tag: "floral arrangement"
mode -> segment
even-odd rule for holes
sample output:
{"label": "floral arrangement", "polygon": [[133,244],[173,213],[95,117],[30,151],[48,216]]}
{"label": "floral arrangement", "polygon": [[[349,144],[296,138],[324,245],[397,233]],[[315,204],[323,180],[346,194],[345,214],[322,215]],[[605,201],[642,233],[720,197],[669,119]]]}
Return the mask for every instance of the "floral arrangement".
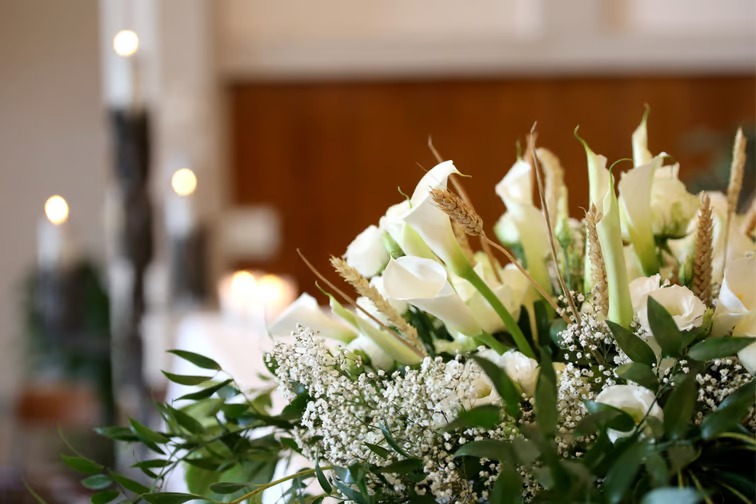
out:
{"label": "floral arrangement", "polygon": [[[354,239],[342,257],[331,258],[333,267],[358,295],[353,297],[319,273],[318,287],[330,301],[330,313],[323,312],[314,298],[304,293],[269,329],[278,342],[264,360],[272,376],[270,390],[244,391],[211,358],[174,350],[175,354],[210,372],[194,376],[165,374],[170,380],[199,388],[185,397],[190,406],[157,405],[166,427],[158,432],[132,419],[131,426],[101,429],[102,435],[146,446],[155,455],[134,465],[151,479],[148,486],[76,454],[63,458],[69,465],[88,474],[83,484],[99,491],[91,501],[179,503],[197,499],[207,502],[302,502],[408,503],[621,502],[753,502],[756,497],[756,342],[756,206],[741,216],[735,211],[745,168],[745,139],[737,133],[727,193],[689,194],[667,154],[652,155],[647,147],[647,113],[632,136],[633,166],[621,174],[575,133],[585,148],[591,197],[582,221],[569,217],[564,171],[553,154],[536,146],[532,131],[527,149],[495,188],[507,210],[493,228],[498,242],[490,238],[465,191],[453,162],[440,160],[420,181],[412,194]],[[185,466],[189,494],[160,491],[166,477],[178,466]],[[273,408],[276,393],[284,398],[284,408]]]}

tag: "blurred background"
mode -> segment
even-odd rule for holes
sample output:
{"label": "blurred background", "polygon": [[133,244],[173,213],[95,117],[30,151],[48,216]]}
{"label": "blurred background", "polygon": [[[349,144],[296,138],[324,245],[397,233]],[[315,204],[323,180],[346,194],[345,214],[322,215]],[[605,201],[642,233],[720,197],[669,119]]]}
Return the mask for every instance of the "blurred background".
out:
{"label": "blurred background", "polygon": [[[149,400],[173,397],[159,370],[173,366],[164,349],[178,347],[215,355],[227,366],[241,370],[260,360],[263,321],[313,285],[314,278],[295,254],[298,247],[324,271],[330,254],[340,255],[355,235],[378,220],[387,206],[401,200],[397,185],[408,191],[435,160],[427,145],[430,136],[439,152],[472,177],[466,185],[486,223],[493,224],[504,208],[492,190],[511,164],[534,121],[538,122],[538,141],[562,159],[575,215],[588,196],[583,149],[572,134],[576,126],[594,150],[614,160],[631,156],[630,136],[648,103],[650,150],[667,152],[681,163],[681,176],[695,190],[725,188],[733,133],[742,125],[752,139],[756,113],[756,2],[749,0],[484,0],[462,3],[451,0],[27,0],[0,0],[0,469],[0,502],[25,502],[24,479],[54,502],[88,502],[56,456],[63,448],[58,429],[96,455],[117,461],[119,455],[91,434],[92,426],[121,421],[128,415],[149,419]],[[751,155],[745,193],[755,190]]]}

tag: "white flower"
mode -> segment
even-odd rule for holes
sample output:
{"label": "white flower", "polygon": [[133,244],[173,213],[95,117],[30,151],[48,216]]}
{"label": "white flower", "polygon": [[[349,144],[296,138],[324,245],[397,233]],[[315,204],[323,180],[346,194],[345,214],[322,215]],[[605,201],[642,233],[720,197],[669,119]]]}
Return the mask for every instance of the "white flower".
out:
{"label": "white flower", "polygon": [[[712,336],[720,336],[731,333],[735,336],[748,336],[756,338],[756,255],[748,255],[729,261],[727,267],[714,314],[712,332]],[[742,363],[751,373],[756,375],[756,343],[754,343],[739,352],[738,356]]]}
{"label": "white flower", "polygon": [[692,218],[696,215],[699,207],[699,202],[697,197],[687,191],[686,187],[678,178],[679,165],[659,167],[655,173],[651,193],[651,223],[655,236],[679,237],[684,235]]}
{"label": "white flower", "polygon": [[550,281],[544,260],[549,250],[548,233],[547,225],[542,212],[534,206],[532,197],[533,185],[531,164],[519,159],[496,186],[495,191],[507,207],[507,212],[501,217],[496,226],[495,231],[505,244],[519,242],[522,246],[529,272],[543,288],[550,288]]}
{"label": "white flower", "polygon": [[651,194],[657,168],[661,166],[662,160],[659,156],[648,163],[634,168],[623,174],[619,183],[619,199],[621,222],[623,234],[628,236],[646,274],[652,274],[658,272],[659,267],[656,255],[656,248],[652,226]]}
{"label": "white flower", "polygon": [[285,309],[267,328],[268,332],[275,337],[287,337],[296,332],[298,324],[310,328],[323,336],[345,342],[349,342],[356,337],[356,333],[340,320],[329,316],[321,310],[316,299],[307,293],[303,293],[300,297]]}
{"label": "white flower", "polygon": [[[509,265],[501,271],[502,283],[490,287],[515,320],[519,318],[521,306],[530,284],[526,277],[513,265]],[[469,297],[464,301],[472,312],[476,320],[485,331],[492,334],[504,330],[506,326],[492,307],[478,291],[472,288]]]}
{"label": "white flower", "polygon": [[[655,401],[655,396],[653,392],[643,387],[635,385],[613,385],[606,388],[600,392],[594,401],[609,405],[619,409],[630,415],[637,425],[643,420],[647,412],[649,416],[663,420],[663,411]],[[628,436],[632,432],[624,432],[610,429],[606,432],[613,443],[619,438]]]}
{"label": "white flower", "polygon": [[433,315],[443,321],[451,333],[458,332],[468,335],[476,335],[481,332],[481,328],[466,305],[452,287],[447,278],[447,273],[443,265],[433,260],[409,256],[405,256],[390,261],[383,273],[383,282],[386,295],[391,300],[406,302]]}
{"label": "white flower", "polygon": [[469,265],[454,234],[449,216],[434,203],[430,194],[433,189],[446,188],[448,177],[459,173],[451,161],[446,161],[437,165],[426,174],[417,185],[409,202],[410,208],[402,217],[405,223],[414,230],[438,258],[442,260],[452,271],[459,272]]}
{"label": "white flower", "polygon": [[378,345],[370,338],[364,335],[360,335],[346,346],[348,349],[354,351],[361,351],[369,358],[372,365],[379,369],[390,369],[394,364],[394,360]]}
{"label": "white flower", "polygon": [[[652,291],[648,295],[663,306],[670,314],[680,330],[688,330],[698,327],[702,324],[706,306],[691,290],[683,286],[673,285]],[[643,328],[650,331],[648,318],[647,303],[637,311],[640,323]]]}
{"label": "white flower", "polygon": [[[517,350],[510,350],[501,355],[491,349],[486,349],[478,352],[477,355],[492,362],[505,371],[508,377],[520,388],[522,392],[531,397],[534,395],[536,382],[538,374],[538,363],[533,359],[529,358]],[[495,394],[494,390],[491,394]]]}
{"label": "white flower", "polygon": [[379,273],[387,263],[389,259],[389,255],[383,243],[383,233],[377,226],[371,225],[361,232],[349,245],[344,256],[347,263],[358,271],[362,275],[369,278]]}
{"label": "white flower", "polygon": [[429,258],[435,258],[434,254],[415,231],[405,223],[404,216],[411,210],[410,200],[405,200],[400,203],[393,205],[387,209],[386,214],[379,220],[379,227],[389,235],[399,246],[405,254],[410,255]]}
{"label": "white flower", "polygon": [[674,285],[666,287],[660,286],[661,276],[657,274],[650,277],[641,277],[631,281],[629,285],[633,310],[638,316],[641,326],[648,331],[650,331],[648,320],[647,301],[649,296],[653,297],[655,301],[659,302],[672,316],[680,330],[688,330],[701,325],[706,308],[705,304],[699,299],[686,287]]}

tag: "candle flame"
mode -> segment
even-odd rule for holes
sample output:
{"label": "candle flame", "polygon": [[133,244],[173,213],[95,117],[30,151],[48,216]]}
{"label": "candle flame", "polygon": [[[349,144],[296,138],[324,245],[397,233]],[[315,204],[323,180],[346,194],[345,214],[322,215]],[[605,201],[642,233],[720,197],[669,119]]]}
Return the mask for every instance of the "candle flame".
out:
{"label": "candle flame", "polygon": [[232,275],[231,282],[231,288],[233,292],[244,295],[254,295],[257,283],[254,275],[248,271],[237,271]]}
{"label": "candle flame", "polygon": [[195,192],[197,185],[197,180],[196,176],[192,170],[188,168],[181,168],[172,174],[171,185],[175,193],[181,196],[189,196]]}
{"label": "candle flame", "polygon": [[68,220],[69,212],[69,207],[65,199],[57,194],[47,199],[44,206],[44,211],[47,218],[51,223],[57,226],[63,224]]}
{"label": "candle flame", "polygon": [[120,30],[115,36],[113,40],[113,48],[118,55],[122,57],[129,57],[136,53],[139,47],[139,39],[137,34],[131,30]]}

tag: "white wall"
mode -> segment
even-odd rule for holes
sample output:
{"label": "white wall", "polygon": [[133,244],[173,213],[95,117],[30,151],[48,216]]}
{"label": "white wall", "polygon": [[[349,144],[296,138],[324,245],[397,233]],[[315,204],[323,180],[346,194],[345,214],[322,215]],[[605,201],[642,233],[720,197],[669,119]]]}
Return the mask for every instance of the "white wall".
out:
{"label": "white wall", "polygon": [[107,133],[100,90],[98,0],[0,0],[0,418],[8,413],[9,401],[23,374],[19,282],[36,261],[36,227],[45,200],[50,194],[59,193],[67,199],[71,208],[71,223],[84,248],[99,255],[102,251],[102,216],[103,190],[109,165],[106,150]]}

